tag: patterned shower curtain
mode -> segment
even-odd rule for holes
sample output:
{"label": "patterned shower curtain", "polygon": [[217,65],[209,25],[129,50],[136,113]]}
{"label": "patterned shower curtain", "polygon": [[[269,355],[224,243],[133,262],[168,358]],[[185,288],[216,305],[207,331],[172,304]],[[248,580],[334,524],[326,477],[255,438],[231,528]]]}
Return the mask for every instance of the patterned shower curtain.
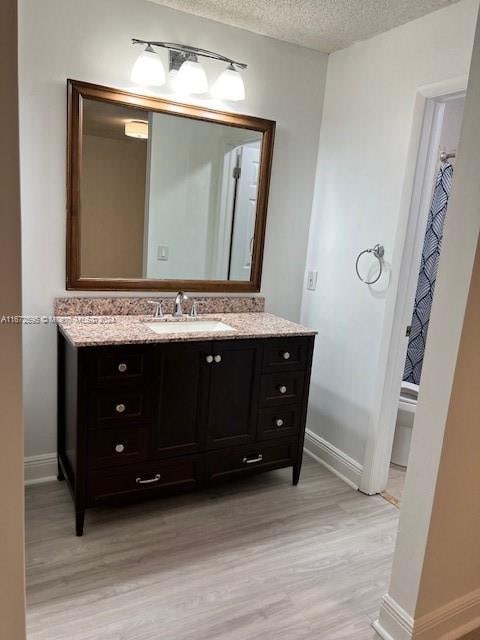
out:
{"label": "patterned shower curtain", "polygon": [[403,380],[418,385],[420,381],[430,316],[437,274],[444,225],[453,178],[453,166],[448,163],[443,163],[440,168],[437,175],[433,197],[428,219],[422,254],[421,263],[416,293],[406,360],[405,365]]}

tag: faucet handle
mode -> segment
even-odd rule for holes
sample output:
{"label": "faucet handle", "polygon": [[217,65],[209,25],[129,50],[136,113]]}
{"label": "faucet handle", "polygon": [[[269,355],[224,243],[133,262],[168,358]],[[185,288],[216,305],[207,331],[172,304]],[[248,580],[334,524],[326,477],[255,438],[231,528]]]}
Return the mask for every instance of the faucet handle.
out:
{"label": "faucet handle", "polygon": [[191,317],[195,318],[198,317],[198,304],[196,300],[192,300],[192,305],[191,309],[190,316]]}
{"label": "faucet handle", "polygon": [[155,318],[163,318],[163,315],[162,302],[157,300],[147,300],[147,303],[155,306],[153,314]]}

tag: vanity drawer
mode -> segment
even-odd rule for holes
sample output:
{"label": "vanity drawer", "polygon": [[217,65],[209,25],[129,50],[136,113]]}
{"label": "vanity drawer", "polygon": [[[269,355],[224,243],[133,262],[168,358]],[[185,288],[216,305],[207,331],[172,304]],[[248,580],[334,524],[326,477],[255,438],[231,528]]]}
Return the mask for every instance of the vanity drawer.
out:
{"label": "vanity drawer", "polygon": [[261,404],[264,406],[278,406],[298,403],[302,399],[304,383],[304,372],[285,372],[266,374],[262,375],[261,390]]}
{"label": "vanity drawer", "polygon": [[308,344],[308,339],[301,337],[293,337],[291,338],[277,338],[265,340],[263,363],[263,371],[291,371],[305,368],[307,362]]}
{"label": "vanity drawer", "polygon": [[248,447],[239,447],[229,450],[207,455],[207,465],[209,476],[212,480],[225,477],[245,474],[257,470],[262,471],[292,465],[296,451],[296,442],[292,441],[282,441],[281,443],[269,444],[254,444]]}
{"label": "vanity drawer", "polygon": [[98,348],[92,351],[90,358],[91,381],[93,384],[140,383],[149,379],[153,369],[153,349],[148,350],[143,346],[127,345],[125,346]]}
{"label": "vanity drawer", "polygon": [[94,504],[118,498],[137,497],[160,494],[168,490],[195,487],[197,480],[197,461],[193,459],[184,458],[174,461],[159,463],[144,463],[140,465],[130,465],[119,470],[114,469],[92,472],[88,481],[88,491],[90,503]]}
{"label": "vanity drawer", "polygon": [[119,426],[126,426],[130,424],[146,423],[151,420],[152,412],[151,393],[147,390],[118,389],[112,392],[99,390],[92,394],[89,424],[89,428],[97,428]]}
{"label": "vanity drawer", "polygon": [[147,427],[130,427],[126,428],[108,429],[94,431],[90,431],[88,437],[88,456],[89,466],[93,468],[102,468],[140,462],[148,458],[148,452],[149,430]]}
{"label": "vanity drawer", "polygon": [[258,438],[261,440],[295,435],[298,431],[300,422],[300,407],[293,405],[288,406],[283,406],[272,408],[265,408],[261,410],[259,419],[258,430]]}

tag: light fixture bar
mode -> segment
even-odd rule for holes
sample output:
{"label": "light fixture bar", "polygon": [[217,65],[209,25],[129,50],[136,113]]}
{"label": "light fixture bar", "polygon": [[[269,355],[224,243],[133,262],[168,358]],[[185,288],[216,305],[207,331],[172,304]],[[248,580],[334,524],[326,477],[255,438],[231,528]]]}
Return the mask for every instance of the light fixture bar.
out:
{"label": "light fixture bar", "polygon": [[199,56],[228,63],[236,67],[243,69],[247,69],[247,64],[236,61],[221,54],[192,46],[176,43],[153,41],[147,41],[133,38],[131,43],[145,45],[149,47],[159,47],[193,56]]}

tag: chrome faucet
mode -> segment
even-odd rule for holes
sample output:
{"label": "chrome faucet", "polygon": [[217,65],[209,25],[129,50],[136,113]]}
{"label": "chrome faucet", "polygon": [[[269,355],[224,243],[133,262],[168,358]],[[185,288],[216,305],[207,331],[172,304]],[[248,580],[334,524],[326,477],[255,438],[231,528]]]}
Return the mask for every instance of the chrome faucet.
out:
{"label": "chrome faucet", "polygon": [[182,305],[187,299],[188,301],[188,296],[182,292],[181,291],[177,293],[175,300],[175,307],[173,315],[173,317],[182,317],[183,315],[183,310]]}
{"label": "chrome faucet", "polygon": [[147,300],[148,304],[154,306],[153,317],[158,319],[159,318],[163,318],[162,302],[161,301],[153,300]]}

